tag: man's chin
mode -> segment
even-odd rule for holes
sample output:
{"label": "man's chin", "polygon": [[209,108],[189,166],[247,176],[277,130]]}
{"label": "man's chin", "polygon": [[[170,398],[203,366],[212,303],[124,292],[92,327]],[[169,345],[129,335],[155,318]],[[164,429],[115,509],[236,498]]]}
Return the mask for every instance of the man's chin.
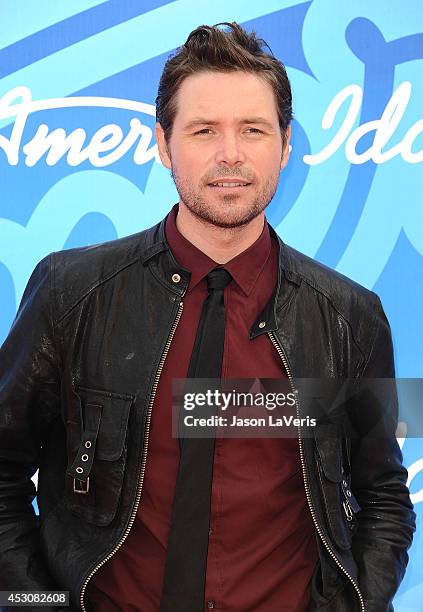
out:
{"label": "man's chin", "polygon": [[262,212],[261,210],[253,211],[243,215],[215,215],[201,211],[195,210],[197,211],[192,210],[192,212],[205,223],[224,229],[232,229],[248,225],[251,222]]}
{"label": "man's chin", "polygon": [[243,202],[239,197],[227,196],[221,198],[217,201],[204,198],[186,198],[180,193],[181,200],[188,210],[200,221],[205,224],[224,229],[233,229],[247,225],[263,212],[267,206],[257,201]]}

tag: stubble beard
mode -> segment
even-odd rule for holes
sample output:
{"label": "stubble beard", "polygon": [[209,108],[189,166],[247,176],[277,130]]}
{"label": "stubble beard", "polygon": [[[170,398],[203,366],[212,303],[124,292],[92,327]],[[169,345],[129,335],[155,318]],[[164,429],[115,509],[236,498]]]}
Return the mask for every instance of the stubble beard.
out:
{"label": "stubble beard", "polygon": [[[221,196],[222,201],[226,206],[216,210],[216,203],[208,202],[200,193],[199,189],[194,187],[191,182],[183,179],[179,176],[174,166],[171,170],[171,175],[181,200],[185,204],[192,214],[196,216],[199,220],[206,224],[221,228],[231,229],[247,225],[254,219],[263,212],[270,203],[276,192],[279,179],[279,172],[272,175],[250,203],[236,214],[234,208],[230,207],[231,202],[234,202],[241,196],[228,194]],[[253,189],[253,187],[247,187],[246,189]]]}

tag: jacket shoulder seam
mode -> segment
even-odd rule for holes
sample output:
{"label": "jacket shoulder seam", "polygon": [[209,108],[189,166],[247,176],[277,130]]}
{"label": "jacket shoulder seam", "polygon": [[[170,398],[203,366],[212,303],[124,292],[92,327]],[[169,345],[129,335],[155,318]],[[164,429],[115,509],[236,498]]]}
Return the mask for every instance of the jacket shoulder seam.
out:
{"label": "jacket shoulder seam", "polygon": [[76,299],[75,299],[71,305],[67,307],[65,311],[58,317],[56,325],[60,325],[63,321],[71,312],[74,309],[96,289],[110,280],[115,276],[125,269],[136,263],[141,260],[138,254],[137,257],[121,265],[117,268],[113,270],[106,276],[102,278],[98,279],[82,291],[82,294]]}
{"label": "jacket shoulder seam", "polygon": [[[366,357],[366,352],[359,342],[358,342],[354,328],[349,318],[345,314],[330,294],[318,284],[300,272],[298,274],[302,279],[305,282],[314,289],[324,296],[331,306],[337,313],[347,324],[350,328],[353,340],[362,355],[363,361]],[[378,296],[368,289],[369,292],[377,297]]]}

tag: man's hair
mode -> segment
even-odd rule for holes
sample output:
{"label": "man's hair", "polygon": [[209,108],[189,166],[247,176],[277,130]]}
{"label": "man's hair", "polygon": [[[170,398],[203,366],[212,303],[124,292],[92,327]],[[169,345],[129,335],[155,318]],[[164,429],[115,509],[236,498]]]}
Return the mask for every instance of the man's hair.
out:
{"label": "man's hair", "polygon": [[[166,141],[169,141],[177,108],[176,100],[178,91],[184,79],[190,75],[206,71],[229,72],[240,70],[257,75],[269,83],[275,95],[281,132],[284,142],[287,129],[292,119],[292,97],[290,83],[283,63],[275,57],[265,41],[257,37],[255,32],[248,33],[236,22],[223,22],[212,26],[202,25],[192,31],[184,44],[176,50],[175,54],[170,56],[166,62],[160,79],[156,101],[156,117],[164,132]],[[263,50],[264,45],[269,48],[270,54]],[[222,25],[228,26],[229,30],[218,28]]]}

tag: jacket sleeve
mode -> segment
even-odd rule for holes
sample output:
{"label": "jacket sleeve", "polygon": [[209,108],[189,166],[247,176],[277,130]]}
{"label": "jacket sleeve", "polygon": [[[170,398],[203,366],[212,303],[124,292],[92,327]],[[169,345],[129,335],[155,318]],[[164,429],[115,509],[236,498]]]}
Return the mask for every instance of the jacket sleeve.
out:
{"label": "jacket sleeve", "polygon": [[353,553],[359,569],[359,585],[366,603],[366,612],[388,612],[393,610],[392,600],[404,575],[408,560],[407,550],[411,544],[415,525],[415,516],[406,483],[408,474],[402,463],[402,454],[395,435],[398,415],[398,405],[392,342],[389,324],[380,301],[376,295],[375,321],[373,325],[373,339],[370,352],[361,371],[359,400],[355,407],[358,428],[364,424],[365,433],[353,442],[351,457],[351,487],[362,509],[358,514],[358,528],[353,540]]}
{"label": "jacket sleeve", "polygon": [[52,590],[56,587],[43,560],[39,545],[39,519],[35,514],[32,504],[36,491],[31,478],[37,470],[43,440],[49,427],[59,415],[59,391],[60,383],[58,359],[54,344],[51,286],[51,255],[40,262],[31,276],[9,335],[0,349],[0,590]]}

